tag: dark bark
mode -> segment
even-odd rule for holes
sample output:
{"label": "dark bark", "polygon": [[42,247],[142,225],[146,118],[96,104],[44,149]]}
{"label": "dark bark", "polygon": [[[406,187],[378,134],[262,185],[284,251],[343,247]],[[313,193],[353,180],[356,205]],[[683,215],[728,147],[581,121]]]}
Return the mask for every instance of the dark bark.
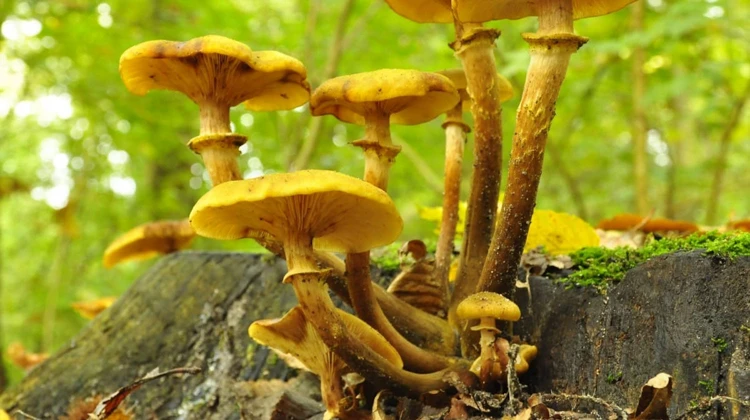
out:
{"label": "dark bark", "polygon": [[[632,407],[637,403],[641,386],[660,371],[674,376],[674,395],[669,409],[670,419],[687,411],[691,405],[712,396],[708,388],[716,395],[732,396],[746,402],[750,401],[750,332],[744,328],[750,327],[750,296],[747,291],[750,280],[750,258],[745,257],[732,262],[702,255],[700,250],[657,257],[630,271],[621,283],[612,287],[604,297],[591,289],[566,289],[543,278],[532,279],[533,316],[529,316],[528,306],[522,306],[523,319],[513,327],[515,332],[528,335],[539,347],[539,354],[523,381],[531,386],[531,392],[552,391],[571,394],[588,394],[610,401],[622,407]],[[714,418],[750,418],[749,409],[737,407],[739,414],[733,417],[726,411],[729,404],[717,404],[711,409]]]}

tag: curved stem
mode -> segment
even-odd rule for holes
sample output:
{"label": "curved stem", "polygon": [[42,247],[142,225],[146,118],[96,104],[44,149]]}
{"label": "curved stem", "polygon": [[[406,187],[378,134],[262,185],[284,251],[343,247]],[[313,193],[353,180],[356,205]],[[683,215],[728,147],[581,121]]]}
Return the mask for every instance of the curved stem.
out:
{"label": "curved stem", "polygon": [[[385,291],[381,286],[373,283],[374,294],[385,315],[401,334],[410,341],[427,350],[450,355],[455,354],[457,342],[455,333],[445,320],[417,309]],[[346,303],[352,305],[345,278],[345,263],[337,256],[329,252],[315,251],[316,260],[324,267],[332,268],[332,275],[328,276],[326,280],[330,288]],[[254,238],[259,244],[271,252],[283,258],[285,257],[283,244],[269,235],[259,235]]]}
{"label": "curved stem", "polygon": [[369,270],[369,252],[362,253],[348,254],[346,261],[349,294],[352,299],[352,304],[358,316],[382,334],[394,347],[402,357],[405,368],[417,372],[434,372],[447,367],[455,363],[455,359],[436,354],[418,347],[404,338],[393,326],[385,316],[375,297]]}
{"label": "curved stem", "polygon": [[454,249],[454,242],[458,217],[458,210],[460,197],[461,175],[464,146],[466,142],[467,126],[463,123],[462,112],[463,103],[461,101],[447,113],[447,121],[443,124],[446,137],[445,170],[444,191],[441,226],[435,256],[435,266],[434,275],[437,280],[444,301],[448,301],[448,280],[452,254]]}
{"label": "curved stem", "polygon": [[466,372],[467,366],[463,363],[458,363],[446,370],[427,374],[412,373],[399,368],[389,362],[346,331],[342,321],[335,312],[335,308],[326,291],[324,275],[320,273],[299,273],[290,277],[301,306],[306,316],[310,320],[325,343],[354,370],[378,388],[388,388],[395,392],[416,395],[435,390],[447,389],[450,384],[442,379],[449,371]]}
{"label": "curved stem", "polygon": [[[376,298],[370,275],[370,252],[361,253],[347,254],[346,263],[348,290],[352,306],[359,317],[378,331],[395,347],[403,359],[406,367],[419,372],[433,372],[447,367],[454,363],[452,359],[421,349],[404,338],[393,326],[385,316]],[[365,139],[353,144],[364,148],[366,157],[364,180],[386,192],[387,189],[389,169],[399,149],[391,144],[389,114],[378,110],[371,110],[365,117]]]}
{"label": "curved stem", "polygon": [[495,60],[493,52],[494,40],[500,35],[497,30],[475,27],[469,28],[456,23],[457,39],[452,46],[461,60],[467,79],[467,89],[472,99],[472,114],[474,118],[474,171],[468,201],[465,231],[456,282],[449,309],[448,319],[457,328],[459,323],[455,318],[455,309],[463,299],[474,292],[487,254],[494,227],[500,186],[502,141],[500,92]]}

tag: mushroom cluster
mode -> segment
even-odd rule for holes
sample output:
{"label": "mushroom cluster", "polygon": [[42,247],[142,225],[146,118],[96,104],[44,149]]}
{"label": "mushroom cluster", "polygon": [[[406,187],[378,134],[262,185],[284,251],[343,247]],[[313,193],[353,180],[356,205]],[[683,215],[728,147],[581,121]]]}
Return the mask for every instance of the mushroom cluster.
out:
{"label": "mushroom cluster", "polygon": [[[211,35],[185,42],[150,41],[128,49],[120,59],[120,74],[128,89],[139,96],[153,89],[179,90],[199,106],[200,132],[188,145],[203,158],[214,187],[197,201],[189,216],[190,233],[221,240],[252,238],[286,260],[288,270],[283,280],[293,288],[299,304],[279,320],[257,320],[248,328],[251,338],[285,353],[319,376],[328,418],[362,418],[361,408],[371,402],[345,392],[343,375],[361,375],[370,395],[385,389],[408,396],[448,389],[456,385],[496,390],[512,375],[526,371],[538,350],[513,335],[508,323],[519,320],[523,311],[512,302],[514,282],[535,202],[545,141],[569,58],[587,40],[573,33],[572,20],[616,11],[632,0],[604,1],[552,0],[511,2],[498,0],[386,0],[396,12],[418,22],[453,22],[457,39],[451,44],[463,68],[436,73],[407,69],[385,69],[332,78],[310,93],[304,65],[294,58],[272,51],[256,52],[239,42]],[[370,279],[370,250],[397,241],[404,223],[387,191],[389,171],[402,147],[392,142],[390,124],[422,124],[444,114],[446,143],[444,213],[435,262],[415,240],[406,247],[416,261],[387,293]],[[308,101],[312,116],[330,115],[342,121],[364,126],[365,138],[351,143],[364,150],[364,177],[360,179],[332,171],[310,169],[289,173],[275,173],[252,179],[241,179],[236,157],[246,136],[231,131],[228,109],[243,102],[252,111],[286,110],[301,106]],[[500,31],[482,27],[482,21],[539,16],[539,33],[523,36],[531,45],[531,63],[517,116],[507,191],[503,202],[502,223],[495,224],[501,172],[501,103],[513,96],[510,84],[496,71],[493,48]],[[468,132],[474,132],[474,167],[456,285],[452,291],[447,280],[456,228],[463,147]],[[328,293],[329,287],[354,309],[355,317],[336,308]],[[183,239],[167,238],[156,247],[164,253],[181,247]],[[113,246],[105,259],[108,265],[121,258],[118,249],[133,245]],[[462,112],[469,107],[473,114],[473,128],[462,119]],[[145,240],[143,229],[125,236]]]}

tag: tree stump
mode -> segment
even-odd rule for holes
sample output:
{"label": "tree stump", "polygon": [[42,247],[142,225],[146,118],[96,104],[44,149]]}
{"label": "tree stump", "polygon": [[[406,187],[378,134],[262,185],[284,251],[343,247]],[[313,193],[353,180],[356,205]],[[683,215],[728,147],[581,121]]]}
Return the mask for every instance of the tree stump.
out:
{"label": "tree stump", "polygon": [[[136,418],[234,419],[255,418],[246,409],[278,398],[300,418],[314,414],[315,403],[305,399],[318,393],[314,383],[288,390],[252,386],[249,382],[264,378],[286,379],[296,374],[266,348],[253,344],[247,334],[248,325],[256,319],[279,317],[296,303],[292,289],[280,282],[286,269],[284,262],[274,257],[235,253],[182,252],[163,258],[108,310],[93,320],[69,345],[29,373],[23,382],[0,397],[0,406],[8,410],[20,409],[38,418],[56,418],[65,414],[72,401],[97,394],[105,396],[130,383],[157,367],[163,370],[185,366],[200,366],[202,373],[181,378],[166,377],[145,385],[124,402]],[[669,413],[674,417],[714,395],[725,395],[745,402],[750,399],[750,257],[731,262],[704,256],[698,251],[657,257],[631,271],[604,296],[591,289],[567,289],[545,278],[531,280],[532,300],[525,299],[523,289],[518,295],[524,315],[514,330],[539,345],[539,355],[528,374],[521,378],[530,391],[593,395],[626,408],[636,406],[642,384],[661,371],[674,376],[674,395]],[[750,418],[747,408],[730,400],[714,400],[690,418]],[[264,411],[278,414],[277,406]]]}
{"label": "tree stump", "polygon": [[247,328],[255,319],[279,317],[296,303],[293,291],[281,282],[286,269],[284,261],[272,257],[235,253],[182,252],[165,257],[140,279],[110,308],[98,316],[67,346],[30,372],[22,383],[3,395],[0,404],[7,410],[19,409],[38,418],[55,418],[65,414],[72,401],[97,394],[105,396],[134,381],[157,367],[163,370],[184,366],[202,367],[202,373],[182,378],[168,377],[146,384],[127,399],[125,404],[138,419],[162,418],[217,419],[239,418],[238,406],[245,392],[236,388],[238,383],[265,378],[287,378],[292,372],[267,348],[255,345],[248,336]]}

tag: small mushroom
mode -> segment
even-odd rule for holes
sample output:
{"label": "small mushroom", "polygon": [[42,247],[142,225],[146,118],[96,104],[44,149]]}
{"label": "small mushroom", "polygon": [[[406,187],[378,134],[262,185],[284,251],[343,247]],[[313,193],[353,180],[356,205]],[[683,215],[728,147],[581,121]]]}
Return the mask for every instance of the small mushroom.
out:
{"label": "small mushroom", "polygon": [[305,170],[292,173],[273,174],[254,179],[228,182],[214,187],[197,202],[190,215],[191,224],[200,235],[217,239],[238,239],[255,236],[259,231],[274,237],[283,244],[288,270],[284,282],[291,283],[307,319],[311,321],[324,342],[358,373],[372,382],[383,386],[418,392],[425,389],[439,389],[445,386],[440,372],[430,375],[419,375],[401,370],[348,333],[327,292],[326,278],[330,270],[319,270],[313,248],[337,252],[361,253],[374,247],[394,241],[401,231],[403,223],[392,201],[385,192],[361,180],[331,171]]}
{"label": "small mushroom", "polygon": [[472,367],[472,371],[479,376],[483,384],[497,378],[492,375],[493,365],[498,358],[494,350],[496,334],[500,332],[496,326],[496,321],[517,321],[521,315],[520,308],[512,301],[499,294],[490,292],[480,292],[469,296],[460,303],[455,311],[458,319],[464,321],[479,320],[478,324],[470,328],[480,332],[480,355]]}
{"label": "small mushroom", "polygon": [[[326,409],[324,420],[336,417],[344,419],[352,417],[350,411],[356,411],[357,406],[346,406],[341,403],[346,400],[344,376],[350,372],[346,365],[323,341],[312,324],[307,320],[301,307],[296,306],[279,320],[258,320],[249,327],[249,335],[258,342],[290,355],[303,364],[306,368],[320,377],[322,399]],[[360,340],[395,366],[402,367],[402,361],[396,350],[375,330],[359,319],[338,309],[337,313],[346,327],[348,333]]]}
{"label": "small mushroom", "polygon": [[138,226],[125,233],[112,242],[104,252],[103,261],[105,267],[110,268],[122,262],[147,259],[159,255],[171,253],[188,247],[195,237],[195,232],[186,219],[185,220],[152,222]]}
{"label": "small mushroom", "polygon": [[400,150],[399,146],[393,145],[390,133],[390,124],[414,125],[430,121],[453,107],[459,99],[458,94],[450,81],[445,76],[415,70],[385,69],[375,71],[338,77],[325,82],[314,91],[310,99],[311,112],[315,116],[332,115],[342,121],[365,126],[365,138],[352,143],[365,150],[365,180],[382,189],[387,190],[389,169]]}
{"label": "small mushroom", "polygon": [[530,366],[530,362],[534,360],[538,354],[538,350],[536,346],[527,344],[520,344],[519,349],[514,367],[517,374],[522,374],[527,372]]}
{"label": "small mushroom", "polygon": [[120,58],[120,74],[127,88],[136,95],[144,95],[151,90],[162,89],[182,92],[200,107],[200,135],[189,142],[189,147],[203,158],[214,185],[231,180],[241,179],[236,157],[239,153],[239,147],[246,142],[246,137],[231,132],[229,114],[231,107],[243,102],[248,109],[256,111],[284,110],[291,109],[306,103],[309,97],[309,85],[306,80],[306,70],[303,64],[296,59],[274,51],[254,52],[245,44],[220,36],[210,35],[183,42],[157,40],[141,43],[125,51]]}

